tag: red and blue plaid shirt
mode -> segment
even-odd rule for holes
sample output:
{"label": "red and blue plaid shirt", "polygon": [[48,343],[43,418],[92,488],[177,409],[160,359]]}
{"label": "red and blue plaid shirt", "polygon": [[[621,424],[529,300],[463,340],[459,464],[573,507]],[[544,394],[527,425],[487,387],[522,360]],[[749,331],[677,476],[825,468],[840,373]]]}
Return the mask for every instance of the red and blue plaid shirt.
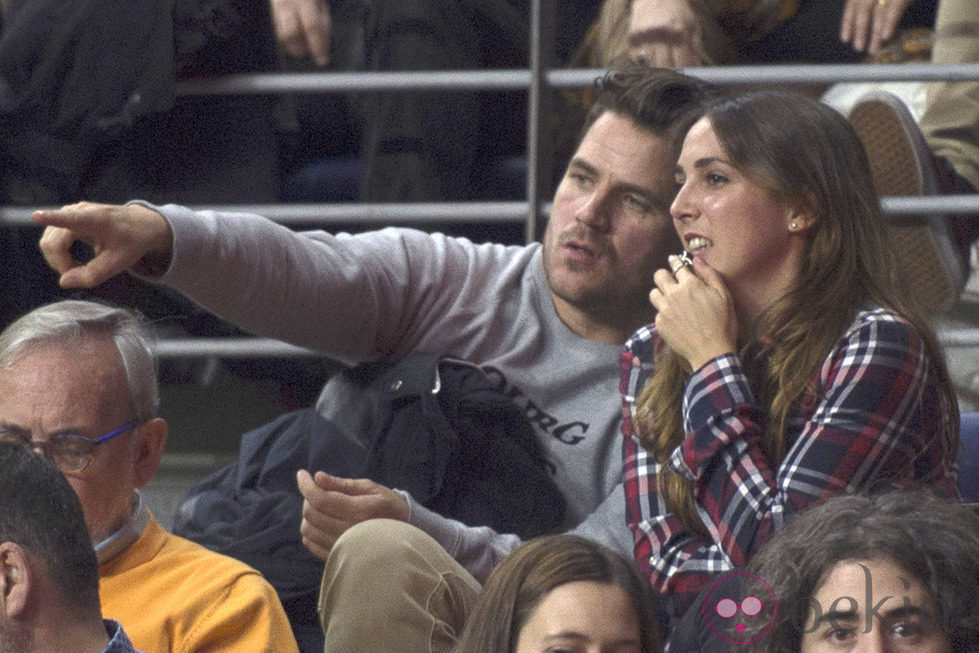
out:
{"label": "red and blue plaid shirt", "polygon": [[675,514],[668,512],[656,485],[660,465],[639,445],[634,432],[636,399],[652,372],[656,331],[646,326],[630,338],[622,355],[623,445],[627,519],[635,537],[635,558],[652,584],[669,602],[672,615],[681,615],[701,590],[720,574],[742,566],[792,515],[833,495],[869,490],[887,484],[928,484],[955,495],[954,413],[940,391],[938,376],[915,329],[888,310],[862,310],[821,366],[816,381],[816,400],[799,407],[789,422],[787,455],[778,467],[771,467],[760,449],[765,414],[755,401],[737,355],[719,356],[694,373],[687,383],[682,409],[685,438],[666,464],[691,481],[698,512],[710,535],[709,540],[690,533]]}

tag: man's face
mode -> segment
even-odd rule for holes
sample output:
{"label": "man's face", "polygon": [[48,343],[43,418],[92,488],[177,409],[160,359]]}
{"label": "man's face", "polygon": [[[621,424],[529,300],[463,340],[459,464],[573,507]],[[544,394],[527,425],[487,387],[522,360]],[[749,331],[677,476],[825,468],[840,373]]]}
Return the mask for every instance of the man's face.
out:
{"label": "man's face", "polygon": [[927,589],[913,576],[889,560],[841,561],[826,573],[812,599],[809,618],[801,646],[802,653],[854,653],[858,651],[888,653],[951,653],[950,639],[942,628],[936,605]]}
{"label": "man's face", "polygon": [[681,250],[669,212],[675,189],[673,174],[675,155],[665,139],[638,128],[628,118],[606,111],[589,129],[574,155],[556,192],[551,215],[544,238],[544,268],[559,316],[574,330],[582,323],[602,321],[630,331],[652,318],[652,309],[648,299],[655,270],[666,265],[666,257]]}
{"label": "man's face", "polygon": [[[26,355],[7,368],[0,370],[0,426],[26,434],[34,441],[45,441],[54,433],[73,433],[92,439],[117,428],[134,418],[130,404],[128,388],[118,352],[110,340],[91,340],[72,348],[56,345],[48,346]],[[134,490],[136,486],[137,429],[132,429],[94,448],[91,462],[83,471],[65,476],[79,497],[93,542],[98,542],[117,530],[130,516]]]}

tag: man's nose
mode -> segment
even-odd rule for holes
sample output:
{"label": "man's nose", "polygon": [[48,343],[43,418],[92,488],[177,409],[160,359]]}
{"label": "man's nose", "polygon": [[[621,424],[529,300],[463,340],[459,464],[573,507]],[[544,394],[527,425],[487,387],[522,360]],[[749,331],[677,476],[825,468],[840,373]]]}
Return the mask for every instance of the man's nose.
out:
{"label": "man's nose", "polygon": [[851,653],[893,653],[888,645],[884,630],[879,624],[875,624],[873,628],[868,632],[861,630],[857,635],[857,644]]}
{"label": "man's nose", "polygon": [[596,190],[580,205],[576,214],[576,220],[581,223],[598,230],[603,231],[608,229],[610,222],[609,211],[610,209],[608,196],[600,190]]}

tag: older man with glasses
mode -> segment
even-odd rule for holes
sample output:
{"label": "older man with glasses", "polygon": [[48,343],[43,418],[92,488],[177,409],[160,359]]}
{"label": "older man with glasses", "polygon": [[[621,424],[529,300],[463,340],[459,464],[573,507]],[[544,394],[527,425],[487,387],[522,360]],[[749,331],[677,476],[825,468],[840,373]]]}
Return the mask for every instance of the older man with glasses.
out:
{"label": "older man with glasses", "polygon": [[143,324],[129,311],[84,301],[62,301],[35,309],[6,328],[0,336],[0,440],[19,443],[50,459],[62,472],[79,497],[99,562],[100,594],[104,615],[122,623],[137,649],[145,651],[297,651],[295,639],[275,591],[258,572],[242,563],[165,532],[142,502],[137,488],[147,485],[159,464],[167,436],[167,423],[157,415],[158,393],[155,362]]}

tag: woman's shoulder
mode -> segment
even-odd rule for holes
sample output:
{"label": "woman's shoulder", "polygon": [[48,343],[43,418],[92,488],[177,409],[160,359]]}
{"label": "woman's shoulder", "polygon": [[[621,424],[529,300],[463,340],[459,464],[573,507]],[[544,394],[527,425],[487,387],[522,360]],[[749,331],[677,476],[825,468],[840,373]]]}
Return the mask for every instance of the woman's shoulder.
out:
{"label": "woman's shoulder", "polygon": [[923,348],[922,338],[917,328],[904,316],[894,310],[874,305],[865,305],[857,310],[849,326],[841,339],[841,343],[851,347],[856,345],[862,348],[896,347],[918,350]]}
{"label": "woman's shoulder", "polygon": [[870,326],[886,327],[892,324],[895,331],[917,331],[909,320],[900,314],[893,310],[875,305],[867,304],[858,309],[855,313],[850,326],[850,330],[857,330]]}

